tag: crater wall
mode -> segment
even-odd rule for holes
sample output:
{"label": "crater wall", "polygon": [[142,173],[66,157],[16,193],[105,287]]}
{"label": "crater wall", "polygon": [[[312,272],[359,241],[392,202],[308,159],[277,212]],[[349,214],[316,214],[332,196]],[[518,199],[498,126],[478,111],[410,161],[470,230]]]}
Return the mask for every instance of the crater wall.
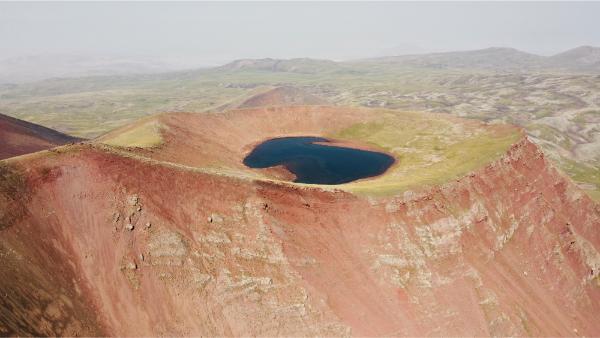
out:
{"label": "crater wall", "polygon": [[2,309],[0,328],[1,334],[70,335],[469,335],[593,336],[598,334],[600,247],[600,208],[546,161],[541,151],[524,137],[512,146],[504,156],[460,178],[435,187],[411,190],[388,197],[360,196],[339,190],[326,190],[233,175],[216,175],[151,159],[141,159],[92,144],[71,146],[6,162],[21,177],[26,187],[23,194],[15,194],[14,183],[4,182],[0,191],[4,219],[11,219],[0,231]]}

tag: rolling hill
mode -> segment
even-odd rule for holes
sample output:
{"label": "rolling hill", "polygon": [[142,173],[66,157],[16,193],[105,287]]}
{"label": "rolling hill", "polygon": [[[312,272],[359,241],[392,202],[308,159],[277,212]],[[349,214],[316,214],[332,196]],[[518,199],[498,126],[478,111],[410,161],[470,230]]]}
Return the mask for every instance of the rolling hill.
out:
{"label": "rolling hill", "polygon": [[68,143],[80,140],[48,128],[21,120],[8,116],[0,114],[0,160],[11,157],[21,155],[51,148]]}
{"label": "rolling hill", "polygon": [[327,105],[328,101],[315,95],[309,93],[299,88],[291,86],[279,86],[274,88],[268,87],[265,89],[259,87],[258,92],[253,92],[249,95],[240,98],[218,108],[217,109],[218,111],[245,108],[250,108],[264,106],[281,106],[310,105]]}
{"label": "rolling hill", "polygon": [[499,71],[511,71],[538,70],[543,67],[543,57],[527,53],[511,48],[501,48],[494,47],[480,50],[411,55],[382,57],[382,58],[363,60],[363,62],[367,62],[416,67],[440,69],[475,69]]}
{"label": "rolling hill", "polygon": [[283,72],[313,74],[323,72],[333,71],[341,68],[339,64],[330,60],[326,60],[306,58],[284,59],[279,59],[265,58],[263,59],[242,59],[231,62],[218,68],[220,70],[227,71],[256,70],[274,72]]}
{"label": "rolling hill", "polygon": [[389,56],[358,61],[357,64],[383,64],[396,66],[438,69],[474,69],[499,72],[555,72],[600,73],[600,47],[581,46],[549,57],[527,53],[513,48],[494,47],[478,50],[411,55]]}
{"label": "rolling hill", "polygon": [[559,67],[576,70],[584,72],[589,71],[596,71],[600,70],[600,47],[582,46],[555,55],[549,58],[550,63]]}

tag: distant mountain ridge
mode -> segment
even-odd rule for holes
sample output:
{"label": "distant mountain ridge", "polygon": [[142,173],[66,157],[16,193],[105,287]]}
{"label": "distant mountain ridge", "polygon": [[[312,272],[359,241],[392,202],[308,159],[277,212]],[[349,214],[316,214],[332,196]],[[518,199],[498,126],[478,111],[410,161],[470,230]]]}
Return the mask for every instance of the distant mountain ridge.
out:
{"label": "distant mountain ridge", "polygon": [[491,47],[485,49],[469,51],[464,51],[411,55],[392,56],[363,60],[367,62],[377,62],[389,64],[401,64],[407,66],[433,68],[470,68],[491,69],[514,70],[521,69],[526,66],[529,69],[540,68],[540,64],[544,57],[528,53],[512,48]]}
{"label": "distant mountain ridge", "polygon": [[500,71],[568,71],[600,73],[600,47],[582,46],[551,56],[542,56],[521,51],[513,48],[499,47],[492,47],[478,50],[409,55],[391,56],[351,61],[352,64],[366,64],[373,63],[415,67],[450,69],[478,69]]}
{"label": "distant mountain ridge", "polygon": [[277,58],[241,59],[213,68],[179,64],[171,64],[151,59],[68,56],[48,57],[35,56],[12,58],[0,60],[0,86],[29,83],[58,78],[68,78],[122,76],[136,79],[140,76],[153,76],[157,78],[165,78],[171,76],[181,77],[183,73],[189,76],[206,72],[228,72],[251,71],[305,74],[321,74],[331,72],[368,72],[377,67],[383,71],[380,66],[397,67],[439,69],[463,69],[508,72],[567,72],[600,74],[600,47],[580,46],[552,56],[543,56],[505,47],[493,47],[476,50],[395,55],[337,62],[332,60],[307,58],[275,59]]}
{"label": "distant mountain ridge", "polygon": [[0,60],[0,83],[19,83],[32,82],[52,78],[123,75],[140,74],[152,74],[175,71],[188,68],[183,65],[163,60],[144,57],[119,57],[75,55],[30,55],[19,57],[13,57]]}
{"label": "distant mountain ridge", "polygon": [[568,72],[600,73],[600,47],[582,46],[551,56],[543,56],[505,47],[493,47],[477,50],[390,56],[338,62],[327,60],[305,58],[287,59],[274,59],[270,58],[258,59],[240,59],[217,68],[215,70],[236,71],[254,70],[263,71],[312,74],[342,70],[367,69],[371,65],[381,65],[417,68],[450,69],[476,69],[493,71],[522,72],[540,71],[545,72],[553,71]]}

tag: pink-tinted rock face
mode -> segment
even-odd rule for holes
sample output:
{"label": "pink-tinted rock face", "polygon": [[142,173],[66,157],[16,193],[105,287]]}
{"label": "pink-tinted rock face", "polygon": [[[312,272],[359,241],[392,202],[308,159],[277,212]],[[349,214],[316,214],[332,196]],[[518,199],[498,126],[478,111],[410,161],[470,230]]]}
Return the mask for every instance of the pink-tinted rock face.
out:
{"label": "pink-tinted rock face", "polygon": [[592,201],[549,165],[537,147],[524,139],[513,146],[503,158],[459,180],[435,188],[391,197],[361,197],[346,193],[207,174],[170,165],[119,156],[92,145],[75,146],[61,153],[12,161],[5,169],[23,179],[2,180],[0,226],[0,333],[47,335],[234,335],[238,336],[309,335],[410,335],[519,335],[548,336],[599,335],[600,210]]}

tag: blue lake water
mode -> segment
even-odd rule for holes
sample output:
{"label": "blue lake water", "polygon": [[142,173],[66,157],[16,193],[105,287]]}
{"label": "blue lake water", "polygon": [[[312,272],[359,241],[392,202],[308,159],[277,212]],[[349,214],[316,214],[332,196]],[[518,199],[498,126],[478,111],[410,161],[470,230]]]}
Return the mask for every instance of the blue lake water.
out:
{"label": "blue lake water", "polygon": [[327,139],[319,137],[310,137],[287,137],[270,139],[256,146],[250,154],[244,159],[243,163],[250,168],[267,168],[282,165],[289,171],[296,175],[294,182],[313,184],[342,184],[363,178],[376,176],[385,172],[395,161],[393,157],[383,153],[316,143],[314,142],[328,143]]}

